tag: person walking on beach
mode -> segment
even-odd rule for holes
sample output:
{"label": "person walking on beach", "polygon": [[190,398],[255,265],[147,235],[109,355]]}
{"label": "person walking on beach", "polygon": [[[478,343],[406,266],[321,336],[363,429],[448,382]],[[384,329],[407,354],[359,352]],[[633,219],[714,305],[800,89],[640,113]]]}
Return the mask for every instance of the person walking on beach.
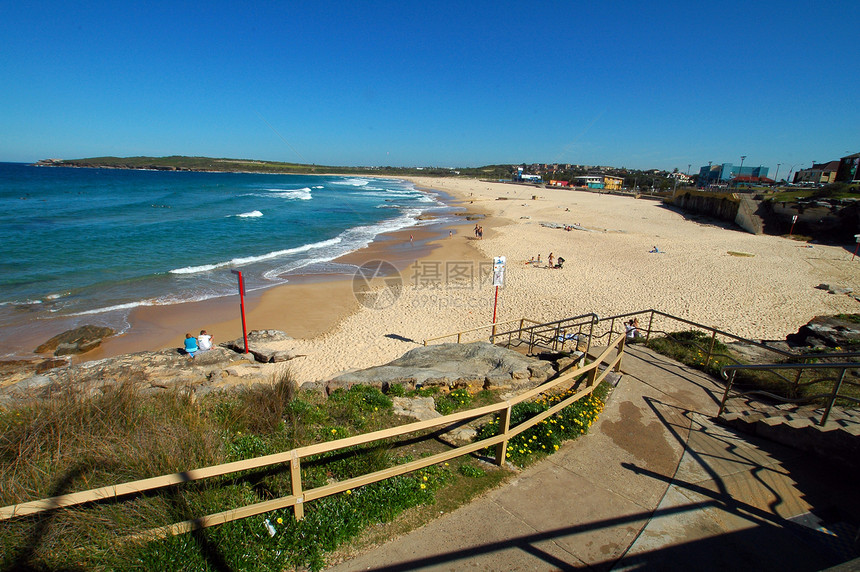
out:
{"label": "person walking on beach", "polygon": [[186,333],[184,344],[184,350],[192,359],[199,350],[197,343],[197,339],[190,333]]}
{"label": "person walking on beach", "polygon": [[201,330],[199,335],[197,339],[197,344],[200,351],[209,351],[212,347],[212,336],[208,334],[206,330]]}
{"label": "person walking on beach", "polygon": [[550,252],[548,258],[548,267],[552,268],[554,264],[554,256],[552,252]]}
{"label": "person walking on beach", "polygon": [[478,224],[476,223],[474,230],[475,238],[477,239],[479,235],[479,230],[480,228]]}
{"label": "person walking on beach", "polygon": [[483,236],[483,228],[484,227],[480,226],[478,228],[478,239],[481,240],[482,240]]}

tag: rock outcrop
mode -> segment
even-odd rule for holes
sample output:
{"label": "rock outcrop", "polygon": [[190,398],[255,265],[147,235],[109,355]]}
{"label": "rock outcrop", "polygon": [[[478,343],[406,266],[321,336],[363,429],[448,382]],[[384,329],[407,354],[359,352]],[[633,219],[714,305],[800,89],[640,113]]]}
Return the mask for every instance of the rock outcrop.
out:
{"label": "rock outcrop", "polygon": [[476,342],[469,344],[442,344],[416,348],[387,364],[341,375],[329,381],[326,386],[328,394],[339,388],[347,388],[357,384],[366,384],[385,389],[393,384],[401,384],[407,389],[425,386],[441,386],[452,388],[470,386],[474,389],[518,389],[535,386],[547,380],[554,372],[552,363],[521,355],[523,354],[485,342]]}
{"label": "rock outcrop", "polygon": [[849,316],[817,316],[799,329],[797,333],[787,336],[787,342],[791,345],[818,348],[840,348],[846,351],[855,351],[860,349],[860,321],[857,314]]}
{"label": "rock outcrop", "polygon": [[39,346],[33,351],[36,353],[42,353],[53,352],[54,356],[70,355],[84,353],[93,349],[99,346],[104,338],[111,336],[116,332],[112,329],[107,327],[102,327],[90,325],[85,325],[62,333],[53,337]]}
{"label": "rock outcrop", "polygon": [[240,354],[222,347],[215,347],[208,351],[198,353],[193,359],[175,349],[127,354],[66,367],[47,370],[3,385],[0,389],[0,400],[40,398],[68,390],[86,396],[102,390],[103,386],[125,382],[132,383],[144,393],[177,388],[199,388],[204,386],[208,389],[232,385],[245,385],[271,381],[271,373],[263,371],[260,365],[252,364]]}
{"label": "rock outcrop", "polygon": [[[257,362],[262,363],[276,363],[288,361],[301,356],[292,352],[279,349],[276,343],[292,339],[287,334],[279,330],[252,330],[248,335],[248,353],[252,354]],[[244,353],[245,349],[244,338],[238,338],[234,340],[221,345],[238,353]]]}

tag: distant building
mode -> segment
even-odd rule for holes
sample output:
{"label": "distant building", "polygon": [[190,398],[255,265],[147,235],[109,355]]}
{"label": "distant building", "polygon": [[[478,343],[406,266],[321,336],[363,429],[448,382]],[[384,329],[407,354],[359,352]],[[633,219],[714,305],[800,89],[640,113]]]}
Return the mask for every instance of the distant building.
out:
{"label": "distant building", "polygon": [[798,183],[825,184],[835,182],[840,163],[839,161],[829,161],[831,162],[820,164],[813,164],[811,168],[800,170],[794,175],[793,183]]}
{"label": "distant building", "polygon": [[538,174],[529,174],[525,173],[523,167],[518,167],[517,172],[514,178],[516,181],[538,183],[542,182],[542,177]]}
{"label": "distant building", "polygon": [[574,178],[575,185],[579,186],[583,186],[594,189],[621,190],[623,183],[623,178],[605,175],[590,174],[592,175],[579,176]]}
{"label": "distant building", "polygon": [[569,187],[570,185],[569,181],[563,180],[550,180],[549,184],[550,186],[559,187]]}
{"label": "distant building", "polygon": [[762,177],[746,175],[741,175],[732,179],[732,185],[738,187],[745,186],[749,187],[754,186],[762,186],[767,185],[769,186],[775,184],[774,180],[767,177]]}
{"label": "distant building", "polygon": [[853,183],[854,182],[860,182],[860,153],[856,153],[842,158],[840,160],[836,178],[836,181]]}
{"label": "distant building", "polygon": [[578,176],[574,178],[575,184],[578,186],[585,186],[589,188],[601,189],[604,188],[603,177],[602,175],[587,175],[585,176]]}
{"label": "distant building", "polygon": [[620,190],[623,185],[623,178],[613,176],[605,175],[603,176],[604,188],[611,190]]}
{"label": "distant building", "polygon": [[725,163],[701,167],[699,172],[698,187],[703,188],[716,185],[721,186],[729,185],[735,177],[767,177],[769,168],[760,166],[756,167],[745,167],[741,168],[730,163]]}

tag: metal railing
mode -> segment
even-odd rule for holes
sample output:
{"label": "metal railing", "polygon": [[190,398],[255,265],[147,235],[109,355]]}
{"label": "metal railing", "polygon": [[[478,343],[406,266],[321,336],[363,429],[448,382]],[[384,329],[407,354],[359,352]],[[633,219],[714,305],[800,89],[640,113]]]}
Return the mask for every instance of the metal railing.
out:
{"label": "metal railing", "polygon": [[[735,393],[735,397],[756,394],[787,403],[799,403],[825,399],[825,409],[818,424],[824,425],[836,401],[840,398],[860,405],[860,400],[845,394],[841,390],[846,385],[860,387],[858,383],[845,379],[847,370],[860,368],[860,364],[848,362],[843,360],[860,358],[860,353],[847,352],[823,354],[810,354],[794,353],[759,342],[738,336],[720,329],[695,322],[656,310],[650,309],[602,318],[596,326],[594,336],[596,341],[605,336],[625,332],[617,327],[624,320],[639,316],[647,317],[647,325],[643,326],[643,337],[646,344],[655,333],[673,339],[670,323],[680,323],[703,331],[708,334],[707,346],[703,346],[693,342],[686,342],[702,351],[704,355],[704,368],[717,358],[735,363],[720,367],[721,375],[727,382],[719,411],[721,415],[734,384],[737,371],[750,370],[767,371],[782,380],[795,396],[800,389],[827,382],[835,382],[832,391],[798,398],[789,398],[761,389]],[[791,360],[791,363],[743,364],[732,355],[714,351],[718,341],[737,342],[766,351],[776,359]],[[808,381],[801,381],[805,371],[831,370],[839,374]],[[839,363],[809,363],[811,360],[838,359],[843,361]],[[781,372],[794,372],[794,375],[785,375]],[[608,323],[608,327],[600,328]]]}
{"label": "metal railing", "polygon": [[[464,337],[486,340],[492,343],[503,343],[508,347],[527,342],[529,354],[538,346],[554,351],[565,351],[567,345],[572,343],[576,350],[579,343],[585,343],[587,348],[590,348],[594,325],[600,320],[595,313],[590,313],[551,322],[542,322],[527,318],[514,319],[494,324],[488,324],[423,340],[425,347],[432,342],[456,337],[456,343],[463,343]],[[515,328],[498,332],[509,324],[519,324]],[[477,332],[483,332],[487,335],[466,336]]]}
{"label": "metal railing", "polygon": [[[590,348],[595,324],[599,322],[599,318],[595,313],[591,313],[551,322],[539,323],[534,320],[523,320],[519,328],[491,335],[490,341],[498,344],[500,339],[509,347],[516,343],[528,343],[528,353],[533,353],[535,347],[540,347],[555,351],[565,351],[567,344],[572,343],[574,351],[578,349],[580,343],[585,343],[587,352]],[[529,325],[524,324],[528,321]]]}
{"label": "metal railing", "polygon": [[[819,362],[815,363],[795,363],[744,365],[728,365],[721,368],[721,375],[727,382],[720,405],[719,414],[724,412],[726,403],[733,388],[738,371],[766,371],[775,373],[779,370],[796,370],[795,380],[793,384],[793,390],[796,395],[798,388],[805,386],[809,387],[826,382],[833,382],[832,390],[828,393],[821,393],[795,398],[790,398],[759,389],[754,389],[746,391],[735,391],[734,397],[742,397],[748,395],[763,395],[778,401],[786,403],[801,403],[810,402],[820,399],[825,399],[824,410],[818,424],[825,425],[835,403],[839,399],[847,400],[860,405],[860,399],[841,393],[842,388],[846,385],[860,387],[860,383],[845,380],[848,369],[857,369],[860,365],[856,362]],[[811,354],[800,356],[805,360],[860,358],[860,353],[835,353],[831,354]],[[810,371],[821,370],[839,372],[837,376],[828,376],[801,383],[801,379],[803,372]],[[786,376],[779,375],[782,379],[789,380]]]}
{"label": "metal railing", "polygon": [[773,355],[773,359],[798,358],[797,354],[753,340],[748,339],[717,328],[699,323],[654,309],[648,309],[601,318],[595,328],[594,338],[598,341],[607,336],[625,333],[623,320],[642,316],[644,324],[640,326],[643,341],[647,344],[654,335],[662,335],[672,339],[672,331],[677,329],[676,324],[681,324],[701,330],[708,334],[707,346],[703,346],[691,341],[685,342],[703,351],[704,357],[704,366],[707,367],[714,358],[721,357],[728,361],[739,363],[733,356],[723,353],[716,352],[717,341],[730,342],[737,342],[767,351]]}
{"label": "metal railing", "polygon": [[[220,512],[150,530],[137,538],[151,539],[184,533],[292,506],[297,521],[304,517],[304,503],[344,492],[351,489],[415,471],[490,447],[495,446],[495,464],[504,464],[509,440],[591,393],[610,371],[619,371],[624,351],[624,336],[619,336],[592,362],[583,366],[572,366],[554,379],[506,401],[452,414],[442,417],[328,442],[301,447],[276,454],[124,483],[12,505],[0,508],[0,521],[100,501],[109,500],[209,478],[280,465],[289,465],[291,488],[291,495]],[[302,487],[301,464],[303,459],[439,427],[447,427],[494,414],[499,414],[499,434],[427,457],[349,479],[306,490]],[[574,387],[583,375],[585,380],[578,391],[537,415],[510,427],[512,407],[560,387]],[[605,362],[607,367],[600,373],[599,366]]]}

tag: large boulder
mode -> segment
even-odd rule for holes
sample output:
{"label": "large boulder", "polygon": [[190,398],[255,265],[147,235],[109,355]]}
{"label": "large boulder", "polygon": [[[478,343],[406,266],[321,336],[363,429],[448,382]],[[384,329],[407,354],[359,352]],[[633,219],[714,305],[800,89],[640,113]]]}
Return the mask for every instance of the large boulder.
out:
{"label": "large boulder", "polygon": [[[292,352],[282,349],[278,342],[293,339],[281,330],[252,330],[248,335],[248,353],[252,354],[258,363],[275,363],[287,361],[301,356]],[[244,337],[222,344],[222,346],[239,353],[245,353]]]}
{"label": "large boulder", "polygon": [[102,327],[90,325],[85,325],[62,333],[53,337],[35,349],[35,353],[42,353],[53,352],[55,356],[78,354],[87,352],[99,346],[104,338],[111,336],[116,332],[112,329],[107,327]]}
{"label": "large boulder", "polygon": [[471,387],[475,390],[485,388],[489,389],[518,388],[535,385],[544,381],[553,373],[552,363],[525,356],[517,352],[484,341],[467,344],[442,344],[416,348],[387,364],[341,375],[329,381],[326,386],[329,393],[339,388],[347,388],[357,384],[366,384],[384,389],[393,384],[402,384],[408,389],[413,389],[417,386]]}

